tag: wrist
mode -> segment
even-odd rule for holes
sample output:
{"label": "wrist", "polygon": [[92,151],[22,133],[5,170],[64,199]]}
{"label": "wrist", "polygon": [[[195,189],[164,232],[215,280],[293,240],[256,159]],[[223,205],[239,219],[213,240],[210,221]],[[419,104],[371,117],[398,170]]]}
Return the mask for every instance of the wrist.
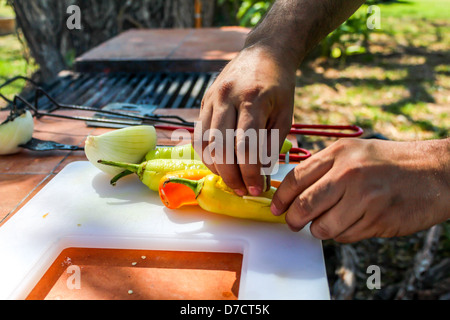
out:
{"label": "wrist", "polygon": [[446,139],[433,141],[429,143],[431,143],[433,148],[436,148],[436,157],[435,157],[437,165],[437,171],[445,186],[450,191],[450,138]]}
{"label": "wrist", "polygon": [[426,149],[427,153],[431,157],[433,163],[431,172],[432,176],[437,182],[437,190],[431,196],[435,198],[435,213],[438,219],[438,222],[443,222],[450,218],[450,166],[450,138],[440,140],[431,140],[427,142],[428,146]]}
{"label": "wrist", "polygon": [[289,67],[296,70],[307,55],[307,46],[305,34],[308,29],[308,20],[304,19],[299,25],[297,14],[295,14],[296,9],[292,8],[289,10],[281,6],[274,6],[265,19],[248,34],[243,50],[253,48],[259,48],[271,54],[277,60]]}
{"label": "wrist", "polygon": [[292,48],[287,48],[278,41],[272,41],[267,38],[261,38],[257,39],[256,37],[249,37],[246,42],[244,47],[242,50],[243,53],[252,53],[269,58],[276,62],[278,65],[282,67],[285,72],[295,73],[298,68],[303,60],[303,56],[296,50]]}

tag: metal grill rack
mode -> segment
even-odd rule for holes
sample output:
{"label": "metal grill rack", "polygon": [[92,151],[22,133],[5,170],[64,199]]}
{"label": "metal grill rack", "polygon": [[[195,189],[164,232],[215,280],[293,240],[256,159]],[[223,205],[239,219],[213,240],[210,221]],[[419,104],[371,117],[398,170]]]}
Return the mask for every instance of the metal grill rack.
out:
{"label": "metal grill rack", "polygon": [[[52,83],[42,86],[51,97],[62,104],[69,104],[92,107],[100,109],[109,104],[119,102],[140,105],[150,105],[156,108],[199,108],[204,93],[216,78],[217,73],[170,73],[157,72],[153,73],[72,73],[60,77]],[[53,107],[52,102],[43,96],[39,101],[38,109],[51,111]]]}

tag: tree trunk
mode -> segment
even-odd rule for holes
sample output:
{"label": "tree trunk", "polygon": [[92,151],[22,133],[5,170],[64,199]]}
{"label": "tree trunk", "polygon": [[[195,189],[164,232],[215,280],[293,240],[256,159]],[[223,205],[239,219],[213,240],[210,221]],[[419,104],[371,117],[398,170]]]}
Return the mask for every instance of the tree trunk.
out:
{"label": "tree trunk", "polygon": [[[46,81],[54,77],[62,70],[66,69],[74,58],[125,30],[132,28],[189,28],[194,27],[195,19],[195,0],[142,0],[138,1],[122,0],[10,0],[14,8],[18,25],[22,32],[33,56],[41,68],[42,80]],[[66,23],[71,14],[66,11],[70,5],[76,5],[80,8],[81,16],[81,30],[69,30]],[[203,27],[212,26],[215,0],[202,0],[203,14],[202,12]]]}

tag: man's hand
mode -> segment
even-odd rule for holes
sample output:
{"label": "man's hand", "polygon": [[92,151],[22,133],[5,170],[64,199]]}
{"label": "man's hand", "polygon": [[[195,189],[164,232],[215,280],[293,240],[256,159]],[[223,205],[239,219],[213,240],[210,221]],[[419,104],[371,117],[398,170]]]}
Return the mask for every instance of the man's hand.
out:
{"label": "man's hand", "polygon": [[316,237],[323,240],[330,239],[345,243],[354,242],[373,237],[391,237],[408,235],[445,221],[450,217],[450,140],[415,142],[395,142],[372,140],[343,139],[302,163],[289,173],[278,189],[273,199],[272,212],[277,215],[286,212],[286,221],[292,230],[299,231],[311,222],[310,231]]}
{"label": "man's hand", "polygon": [[[268,129],[267,141],[271,141],[271,130],[278,129],[280,147],[292,125],[293,106],[296,70],[310,50],[316,46],[321,40],[353,14],[365,0],[334,1],[330,0],[277,0],[261,23],[247,37],[244,48],[236,58],[228,64],[205,95],[202,105],[198,127],[195,132],[195,149],[212,171],[221,175],[225,182],[240,195],[250,194],[256,196],[262,192],[264,178],[261,172],[261,163],[252,164],[248,161],[249,149],[243,150],[244,138],[241,133],[235,141],[235,163],[226,163],[227,151],[224,146],[222,152],[210,155],[209,148],[204,152],[208,145],[215,137],[207,133],[218,130],[225,139],[227,129],[242,129],[240,133],[250,130]],[[231,142],[226,140],[221,142],[225,146]],[[234,156],[228,154],[228,160]],[[274,146],[267,146],[268,151]]]}
{"label": "man's hand", "polygon": [[[264,47],[251,47],[244,50],[232,61],[228,65],[219,76],[204,97],[199,122],[202,126],[197,126],[195,136],[198,141],[194,144],[197,152],[212,171],[222,177],[227,185],[240,195],[250,194],[256,196],[263,192],[264,178],[261,172],[261,165],[260,158],[256,164],[249,162],[250,152],[256,152],[254,147],[252,151],[243,134],[252,128],[256,133],[260,129],[268,129],[269,135],[272,129],[279,130],[279,144],[280,148],[290,129],[293,113],[293,104],[295,85],[295,74],[296,68],[279,59],[273,51]],[[220,130],[224,138],[223,145],[231,144],[234,152],[232,163],[227,163],[226,147],[220,157],[217,152],[209,159],[209,151],[204,149],[213,141],[213,137],[208,135],[208,130]],[[226,129],[238,132],[235,141],[227,141]],[[271,141],[270,136],[267,141]]]}

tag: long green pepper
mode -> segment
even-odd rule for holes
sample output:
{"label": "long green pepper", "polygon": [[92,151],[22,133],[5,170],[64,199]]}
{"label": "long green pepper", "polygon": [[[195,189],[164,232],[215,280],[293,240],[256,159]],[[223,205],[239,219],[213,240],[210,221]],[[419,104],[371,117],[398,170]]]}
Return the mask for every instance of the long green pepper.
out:
{"label": "long green pepper", "polygon": [[[159,192],[158,191],[160,179],[169,172],[188,170],[208,170],[206,166],[201,161],[197,160],[173,159],[155,159],[153,160],[146,161],[140,164],[134,164],[102,160],[97,161],[101,164],[125,169],[124,173],[128,172],[135,173],[143,183],[153,191]],[[116,181],[120,179],[120,175],[115,177]],[[128,175],[125,174],[121,176]]]}
{"label": "long green pepper", "polygon": [[[191,144],[187,144],[179,146],[158,147],[151,151],[147,153],[145,157],[145,161],[157,159],[173,159],[196,160],[201,160],[201,158],[196,152]],[[286,154],[292,149],[293,145],[287,138],[284,142],[280,152],[282,154]]]}
{"label": "long green pepper", "polygon": [[201,158],[195,151],[191,143],[184,145],[178,146],[158,147],[155,149],[148,152],[145,158],[146,161],[157,159],[173,159],[196,160],[201,160]]}

